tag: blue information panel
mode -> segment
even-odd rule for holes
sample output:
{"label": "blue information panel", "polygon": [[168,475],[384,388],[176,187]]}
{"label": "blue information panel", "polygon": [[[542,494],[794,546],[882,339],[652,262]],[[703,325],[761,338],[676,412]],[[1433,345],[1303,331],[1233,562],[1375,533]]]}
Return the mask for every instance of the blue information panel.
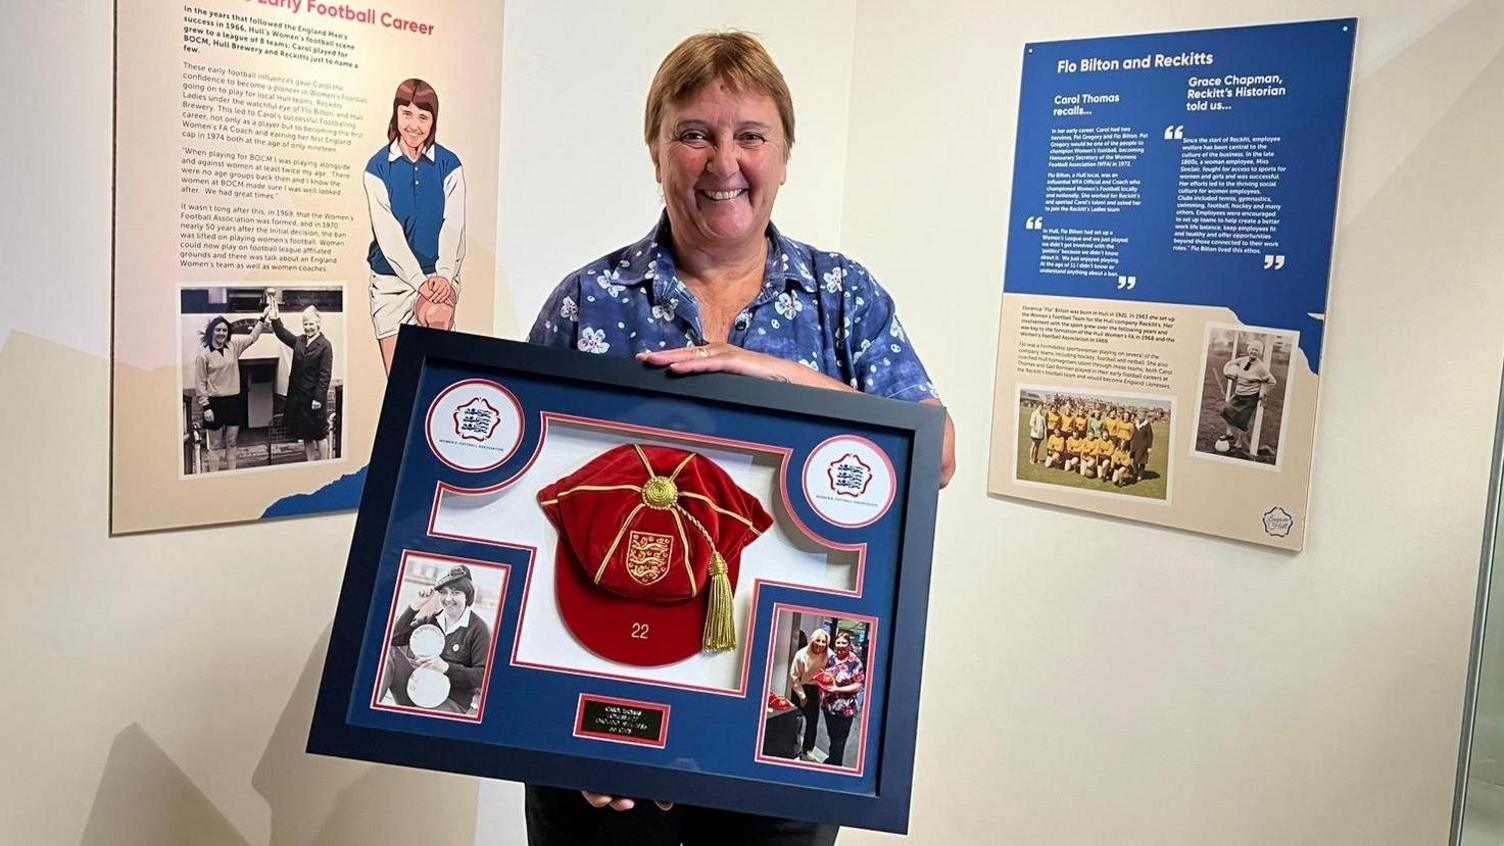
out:
{"label": "blue information panel", "polygon": [[628,795],[891,830],[906,827],[942,418],[938,408],[730,377],[677,379],[634,362],[446,333],[404,329],[360,514],[310,743],[312,751]]}
{"label": "blue information panel", "polygon": [[989,483],[991,491],[1294,549],[1302,545],[1356,20],[1342,20],[1028,44],[1024,50]]}

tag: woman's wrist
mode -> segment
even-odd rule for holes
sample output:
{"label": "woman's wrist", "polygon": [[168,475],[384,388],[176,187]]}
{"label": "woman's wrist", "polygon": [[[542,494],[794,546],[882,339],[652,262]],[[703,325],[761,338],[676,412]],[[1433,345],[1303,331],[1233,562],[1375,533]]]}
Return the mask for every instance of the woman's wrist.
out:
{"label": "woman's wrist", "polygon": [[848,385],[793,360],[779,358],[774,360],[778,362],[775,371],[774,378],[780,381],[811,387],[815,387],[823,389],[853,391]]}

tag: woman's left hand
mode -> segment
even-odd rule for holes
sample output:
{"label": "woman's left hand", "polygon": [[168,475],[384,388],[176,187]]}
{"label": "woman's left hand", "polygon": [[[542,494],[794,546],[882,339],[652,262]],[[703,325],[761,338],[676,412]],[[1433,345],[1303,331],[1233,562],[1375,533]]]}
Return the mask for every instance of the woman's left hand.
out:
{"label": "woman's left hand", "polygon": [[723,372],[783,382],[794,382],[797,374],[790,368],[800,368],[813,375],[819,375],[797,363],[750,351],[728,343],[722,342],[655,352],[642,352],[637,355],[637,359],[649,365],[663,367],[676,374],[687,374],[709,372]]}
{"label": "woman's left hand", "polygon": [[420,286],[419,295],[439,305],[455,305],[457,301],[457,295],[450,280],[441,276],[435,275],[427,278],[425,282]]}
{"label": "woman's left hand", "polygon": [[[850,385],[796,362],[752,352],[728,343],[718,342],[704,345],[659,351],[644,351],[635,355],[638,360],[650,366],[664,367],[676,374],[689,374],[707,372],[723,372],[839,391],[856,392]],[[946,487],[954,471],[954,426],[947,413],[945,421],[940,487]],[[930,399],[922,402],[939,405],[939,399]]]}

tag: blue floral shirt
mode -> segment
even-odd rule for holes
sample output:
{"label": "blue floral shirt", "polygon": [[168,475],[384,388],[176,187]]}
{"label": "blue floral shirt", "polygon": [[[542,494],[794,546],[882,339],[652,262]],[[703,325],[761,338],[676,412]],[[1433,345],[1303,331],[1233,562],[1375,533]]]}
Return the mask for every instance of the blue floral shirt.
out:
{"label": "blue floral shirt", "polygon": [[[910,345],[891,298],[860,264],[838,253],[823,251],[781,235],[770,223],[768,233],[771,243],[761,292],[733,321],[728,342],[748,350],[800,363],[862,391],[896,399],[916,401],[939,397],[926,371]],[[697,299],[678,278],[671,250],[667,213],[643,240],[609,254],[566,277],[549,296],[529,334],[529,342],[601,354],[626,355],[705,343]]]}

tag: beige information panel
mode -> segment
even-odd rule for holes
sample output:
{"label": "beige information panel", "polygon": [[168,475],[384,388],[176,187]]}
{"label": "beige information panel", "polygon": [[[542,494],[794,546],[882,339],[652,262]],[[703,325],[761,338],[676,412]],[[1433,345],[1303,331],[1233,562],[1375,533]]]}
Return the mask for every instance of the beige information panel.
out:
{"label": "beige information panel", "polygon": [[398,0],[379,6],[288,0],[123,4],[117,11],[111,532],[124,533],[354,509],[359,503],[372,436],[398,331],[404,323],[489,334],[494,312],[502,3]]}
{"label": "beige information panel", "polygon": [[1024,50],[990,455],[989,490],[995,493],[1299,551],[1304,543],[1347,104],[1357,20],[1336,20],[1026,44]]}
{"label": "beige information panel", "polygon": [[1299,550],[1303,540],[1318,383],[1292,331],[1241,324],[1225,309],[1004,294],[1001,335],[1017,341],[998,361],[988,487],[992,492]]}

